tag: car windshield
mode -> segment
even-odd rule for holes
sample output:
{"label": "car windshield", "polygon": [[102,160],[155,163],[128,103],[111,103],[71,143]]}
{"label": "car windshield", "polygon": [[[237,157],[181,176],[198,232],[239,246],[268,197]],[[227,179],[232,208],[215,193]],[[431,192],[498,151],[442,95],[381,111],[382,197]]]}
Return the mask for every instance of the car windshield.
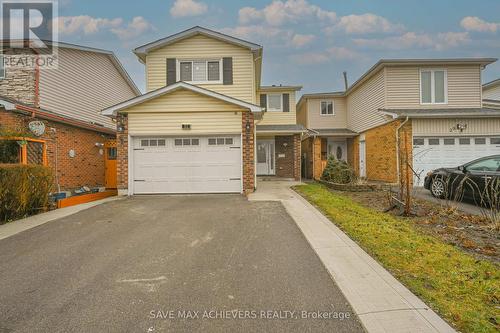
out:
{"label": "car windshield", "polygon": [[467,170],[472,171],[484,171],[495,172],[500,171],[500,157],[491,157],[493,158],[489,158],[474,162],[466,166]]}

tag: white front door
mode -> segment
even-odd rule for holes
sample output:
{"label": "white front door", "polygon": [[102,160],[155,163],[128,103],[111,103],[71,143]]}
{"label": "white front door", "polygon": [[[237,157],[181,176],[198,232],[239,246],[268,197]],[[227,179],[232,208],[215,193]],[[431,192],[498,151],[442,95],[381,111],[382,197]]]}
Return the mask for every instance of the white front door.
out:
{"label": "white front door", "polygon": [[449,167],[457,167],[473,160],[491,155],[500,154],[500,135],[497,137],[413,137],[413,168],[420,177],[420,182],[418,177],[415,177],[414,182],[415,186],[423,186],[424,179],[427,173],[435,169]]}
{"label": "white front door", "polygon": [[365,141],[360,141],[359,144],[359,167],[360,177],[365,178],[366,178],[366,148]]}
{"label": "white front door", "polygon": [[256,151],[257,159],[257,175],[275,175],[275,143],[273,138],[269,140],[257,140],[257,153]]}
{"label": "white front door", "polygon": [[242,189],[241,176],[242,172],[241,165],[242,158],[241,151],[241,137],[232,135],[216,135],[208,137],[163,137],[133,138],[133,169],[131,174],[134,194],[175,193],[240,193]]}

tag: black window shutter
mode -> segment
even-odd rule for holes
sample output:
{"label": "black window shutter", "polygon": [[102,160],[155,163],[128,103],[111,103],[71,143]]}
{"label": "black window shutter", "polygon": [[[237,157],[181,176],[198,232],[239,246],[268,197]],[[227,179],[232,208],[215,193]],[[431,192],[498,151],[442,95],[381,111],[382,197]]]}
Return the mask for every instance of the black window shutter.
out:
{"label": "black window shutter", "polygon": [[282,95],[283,101],[283,112],[290,112],[290,95],[287,93]]}
{"label": "black window shutter", "polygon": [[168,86],[169,85],[173,84],[177,81],[176,78],[176,59],[174,58],[167,58],[167,76],[166,81]]}
{"label": "black window shutter", "polygon": [[260,106],[264,108],[268,107],[267,106],[267,95],[265,94],[260,94]]}
{"label": "black window shutter", "polygon": [[232,57],[224,57],[223,60],[223,84],[226,85],[232,85],[233,83],[233,61]]}

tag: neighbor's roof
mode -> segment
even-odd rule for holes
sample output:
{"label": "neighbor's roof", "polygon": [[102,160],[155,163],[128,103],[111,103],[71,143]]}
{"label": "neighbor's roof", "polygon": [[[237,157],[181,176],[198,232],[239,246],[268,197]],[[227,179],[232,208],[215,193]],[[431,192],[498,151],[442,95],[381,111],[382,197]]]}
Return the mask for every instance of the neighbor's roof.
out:
{"label": "neighbor's roof", "polygon": [[250,110],[252,112],[262,112],[263,108],[257,105],[250,103],[225,95],[197,86],[189,84],[185,82],[177,82],[177,83],[151,91],[145,94],[120,103],[102,110],[100,114],[107,116],[116,116],[117,112],[156,98],[163,95],[182,89],[186,89],[197,93],[215,98]]}
{"label": "neighbor's roof", "polygon": [[500,78],[495,80],[494,80],[487,83],[483,84],[483,89],[486,89],[494,87],[498,85],[500,85]]}
{"label": "neighbor's roof", "polygon": [[88,129],[103,133],[111,134],[115,134],[117,132],[113,129],[111,129],[101,124],[90,122],[85,121],[59,114],[40,108],[31,106],[14,99],[4,96],[0,96],[0,107],[3,107],[5,110],[14,112],[33,114],[37,117],[82,128]]}
{"label": "neighbor's roof", "polygon": [[[61,48],[72,49],[82,51],[97,53],[103,54],[108,56],[111,61],[118,71],[122,76],[136,95],[140,95],[141,93],[134,82],[129,75],[119,60],[114,53],[114,52],[107,50],[96,48],[78,45],[69,43],[61,42],[45,41],[43,42]],[[0,40],[0,45],[2,45],[4,41]]]}
{"label": "neighbor's roof", "polygon": [[262,50],[262,46],[257,44],[253,43],[234,37],[215,31],[205,28],[198,26],[196,26],[186,30],[169,36],[150,43],[146,44],[135,49],[134,52],[143,62],[147,54],[152,51],[165,46],[179,41],[183,39],[191,37],[199,34],[207,36],[249,49],[253,51],[258,51]]}
{"label": "neighbor's roof", "polygon": [[315,136],[313,135],[337,136],[357,136],[358,134],[359,133],[353,131],[346,128],[332,128],[330,129],[326,128],[328,129],[308,129],[309,131],[309,135]]}
{"label": "neighbor's roof", "polygon": [[379,109],[380,113],[396,118],[402,117],[419,118],[437,118],[460,117],[500,117],[500,109],[482,108],[440,108],[438,109]]}
{"label": "neighbor's roof", "polygon": [[260,87],[259,91],[288,91],[292,90],[295,91],[299,91],[304,87],[300,86],[291,86],[283,85],[279,84],[281,85],[262,86]]}
{"label": "neighbor's roof", "polygon": [[345,92],[343,91],[338,91],[334,92],[327,92],[315,93],[303,94],[299,100],[297,104],[298,105],[299,105],[304,101],[307,99],[312,98],[326,98],[341,97],[345,96]]}
{"label": "neighbor's roof", "polygon": [[307,131],[302,125],[298,124],[292,124],[288,125],[257,125],[256,127],[257,133],[267,132],[272,133],[270,132],[289,133],[302,133]]}

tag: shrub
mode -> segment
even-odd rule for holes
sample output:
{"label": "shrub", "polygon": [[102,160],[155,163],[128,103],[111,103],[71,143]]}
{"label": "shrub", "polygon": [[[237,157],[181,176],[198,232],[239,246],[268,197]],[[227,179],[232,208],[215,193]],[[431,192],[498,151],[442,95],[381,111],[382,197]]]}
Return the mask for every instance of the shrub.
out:
{"label": "shrub", "polygon": [[343,184],[347,184],[352,183],[356,180],[356,176],[354,170],[344,161],[340,161],[336,159],[331,155],[328,159],[327,164],[325,168],[321,177],[322,180],[335,183]]}
{"label": "shrub", "polygon": [[47,207],[48,201],[48,196],[52,186],[52,173],[50,169],[46,167],[37,165],[26,165],[6,164],[0,166],[0,224],[16,219],[22,218],[29,215],[37,213]]}

